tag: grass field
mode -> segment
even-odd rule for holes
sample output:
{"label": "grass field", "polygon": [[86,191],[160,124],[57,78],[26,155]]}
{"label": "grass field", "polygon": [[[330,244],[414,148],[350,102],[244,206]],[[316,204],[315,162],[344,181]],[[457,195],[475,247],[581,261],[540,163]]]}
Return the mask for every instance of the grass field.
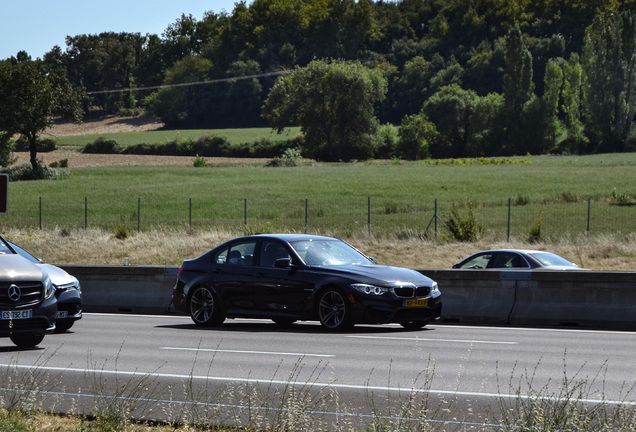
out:
{"label": "grass field", "polygon": [[[504,241],[508,234],[508,203],[510,198],[510,234],[523,240],[537,222],[541,222],[543,236],[557,240],[562,237],[586,234],[590,199],[590,234],[629,233],[636,231],[635,206],[617,204],[612,199],[613,190],[632,197],[636,154],[577,157],[526,157],[507,164],[488,163],[468,165],[380,161],[344,164],[309,163],[294,168],[269,168],[262,166],[229,166],[200,168],[171,166],[126,166],[70,168],[68,177],[52,181],[16,182],[10,185],[9,214],[1,217],[4,227],[25,228],[54,227],[71,228],[124,226],[134,230],[147,230],[161,227],[230,228],[246,227],[252,230],[331,232],[345,236],[369,231],[376,236],[395,234],[419,236],[434,234],[435,200],[441,222],[445,220],[454,205],[462,215],[468,202],[473,203],[477,222],[485,227],[485,237]],[[438,223],[438,234],[445,229]]]}
{"label": "grass field", "polygon": [[[295,231],[333,235],[349,240],[384,263],[419,268],[446,268],[469,253],[491,246],[526,246],[531,230],[540,223],[541,241],[531,246],[557,251],[586,268],[632,270],[635,251],[636,209],[633,205],[636,154],[609,154],[592,156],[536,157],[489,161],[415,162],[381,161],[327,164],[311,162],[292,168],[270,168],[260,164],[231,163],[198,168],[191,166],[127,166],[69,167],[67,176],[59,180],[10,183],[8,214],[0,215],[3,232],[51,262],[85,264],[119,264],[127,256],[136,264],[177,265],[182,259],[193,257],[217,243],[245,232]],[[468,244],[453,242],[444,224],[454,206],[464,218],[472,202],[476,222],[484,228],[478,243]],[[623,197],[623,205],[617,205],[615,196]],[[439,219],[434,219],[436,202]],[[588,239],[588,199],[590,212]]]}
{"label": "grass field", "polygon": [[230,129],[208,130],[193,129],[191,130],[162,130],[125,132],[95,133],[84,135],[61,136],[56,138],[57,147],[64,148],[70,147],[75,148],[80,148],[87,144],[92,142],[101,137],[115,141],[123,147],[135,144],[143,143],[152,144],[169,142],[176,139],[180,140],[187,139],[197,140],[200,136],[216,135],[224,137],[232,144],[251,143],[262,138],[266,138],[273,141],[284,140],[292,138],[299,132],[299,128],[291,128],[280,135],[267,128],[245,128],[243,129]]}

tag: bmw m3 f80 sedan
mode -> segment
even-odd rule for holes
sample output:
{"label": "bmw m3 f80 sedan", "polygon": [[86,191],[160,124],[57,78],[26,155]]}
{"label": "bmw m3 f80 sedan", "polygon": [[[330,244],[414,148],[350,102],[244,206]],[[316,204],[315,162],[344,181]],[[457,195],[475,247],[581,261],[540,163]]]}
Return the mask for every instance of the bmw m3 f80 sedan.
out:
{"label": "bmw m3 f80 sedan", "polygon": [[236,238],[218,246],[197,258],[185,260],[179,268],[172,301],[176,309],[188,313],[196,324],[202,326],[218,326],[227,318],[267,318],[279,324],[290,324],[299,320],[317,320],[327,329],[336,331],[349,329],[356,323],[398,323],[409,329],[418,329],[440,316],[442,306],[441,295],[436,282],[414,270],[380,265],[343,241],[329,237],[298,234],[270,234]]}

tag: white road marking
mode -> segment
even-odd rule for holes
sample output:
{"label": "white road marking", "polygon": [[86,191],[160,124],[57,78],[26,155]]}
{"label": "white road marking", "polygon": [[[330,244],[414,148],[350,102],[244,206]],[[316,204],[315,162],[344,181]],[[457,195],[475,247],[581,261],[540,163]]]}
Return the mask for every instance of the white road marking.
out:
{"label": "white road marking", "polygon": [[519,342],[501,341],[471,340],[445,339],[428,338],[410,337],[400,337],[378,336],[373,336],[351,335],[352,336],[345,336],[349,338],[370,339],[385,339],[394,340],[417,341],[424,341],[441,342],[458,343],[481,344],[494,344],[513,345],[517,345]]}
{"label": "white road marking", "polygon": [[259,351],[235,350],[210,349],[194,348],[165,347],[161,347],[158,349],[165,350],[190,351],[204,352],[225,353],[255,354],[260,355],[273,355],[303,357],[321,357],[328,358],[335,357],[335,355],[320,354],[302,353],[275,352]]}

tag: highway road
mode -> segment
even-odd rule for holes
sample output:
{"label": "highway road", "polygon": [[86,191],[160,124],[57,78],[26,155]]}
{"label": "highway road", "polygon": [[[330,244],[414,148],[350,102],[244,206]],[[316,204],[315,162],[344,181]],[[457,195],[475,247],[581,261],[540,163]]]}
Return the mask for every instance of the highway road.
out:
{"label": "highway road", "polygon": [[15,406],[29,404],[61,412],[93,413],[98,410],[160,420],[223,423],[254,426],[291,423],[297,431],[308,425],[333,428],[367,424],[381,418],[396,426],[424,421],[441,430],[477,430],[500,421],[500,409],[534,397],[549,402],[559,398],[578,398],[584,403],[597,404],[601,401],[632,406],[636,395],[630,387],[636,383],[633,355],[636,350],[636,335],[632,332],[446,325],[433,324],[420,331],[407,331],[396,325],[369,326],[359,325],[347,333],[332,334],[322,330],[318,323],[297,323],[285,329],[263,320],[228,320],[221,328],[207,329],[196,327],[187,316],[87,314],[68,333],[48,335],[36,350],[17,350],[8,339],[0,339],[0,396]]}

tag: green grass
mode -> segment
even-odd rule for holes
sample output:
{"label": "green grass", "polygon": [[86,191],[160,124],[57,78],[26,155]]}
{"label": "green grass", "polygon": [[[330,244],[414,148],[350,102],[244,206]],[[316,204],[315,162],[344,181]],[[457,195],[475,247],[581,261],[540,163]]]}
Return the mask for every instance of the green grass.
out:
{"label": "green grass", "polygon": [[[584,235],[587,227],[587,199],[591,200],[591,234],[628,233],[636,231],[636,207],[614,205],[610,198],[614,189],[636,196],[633,183],[636,154],[620,154],[577,157],[530,157],[519,159],[523,163],[469,165],[379,161],[362,163],[311,164],[290,168],[268,168],[261,166],[214,166],[206,168],[155,166],[130,166],[70,168],[70,177],[61,180],[10,183],[9,214],[1,217],[3,227],[39,227],[40,221],[44,227],[76,228],[84,227],[86,215],[89,227],[106,227],[125,226],[136,231],[138,222],[143,231],[157,227],[188,227],[191,219],[193,227],[245,227],[250,231],[305,231],[305,205],[307,201],[308,232],[325,232],[345,236],[368,231],[370,220],[373,235],[393,234],[416,235],[433,234],[433,220],[436,199],[440,218],[444,221],[454,204],[462,212],[470,200],[474,203],[477,221],[485,227],[486,236],[503,241],[507,233],[508,199],[512,199],[511,218],[511,236],[523,240],[540,219],[545,238]],[[443,225],[438,224],[438,231],[444,233]]]}
{"label": "green grass", "polygon": [[273,141],[284,140],[295,137],[299,132],[299,128],[289,128],[280,135],[268,128],[245,128],[243,129],[203,129],[181,130],[165,130],[130,132],[96,134],[56,137],[57,141],[56,144],[58,148],[71,147],[80,148],[100,137],[115,140],[120,146],[125,147],[135,144],[144,143],[148,144],[163,143],[169,142],[175,139],[191,139],[195,140],[202,136],[215,135],[225,137],[231,144],[250,143],[262,138],[267,138]]}

